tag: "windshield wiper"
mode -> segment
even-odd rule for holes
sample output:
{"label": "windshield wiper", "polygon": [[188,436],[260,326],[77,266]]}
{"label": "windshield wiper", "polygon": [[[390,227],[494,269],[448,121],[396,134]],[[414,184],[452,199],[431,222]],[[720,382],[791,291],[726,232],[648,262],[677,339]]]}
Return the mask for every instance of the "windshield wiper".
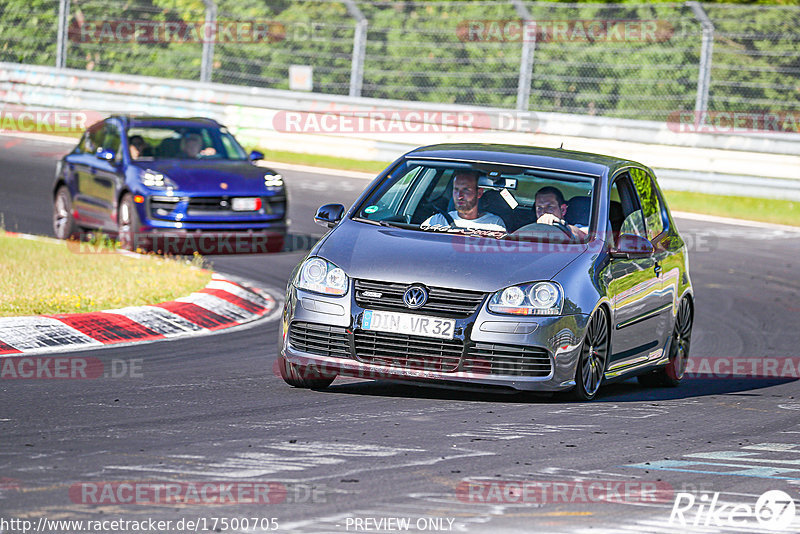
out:
{"label": "windshield wiper", "polygon": [[393,227],[405,229],[413,228],[417,228],[417,225],[395,221],[380,220],[378,221],[364,218],[360,217],[354,217],[351,219],[360,222],[364,222],[372,225],[388,227]]}
{"label": "windshield wiper", "polygon": [[381,223],[377,221],[372,220],[360,217],[353,217],[352,220],[367,223],[373,225],[381,225]]}
{"label": "windshield wiper", "polygon": [[401,224],[406,224],[392,221],[381,220],[377,222],[382,226],[387,227],[406,228],[405,226],[401,226]]}

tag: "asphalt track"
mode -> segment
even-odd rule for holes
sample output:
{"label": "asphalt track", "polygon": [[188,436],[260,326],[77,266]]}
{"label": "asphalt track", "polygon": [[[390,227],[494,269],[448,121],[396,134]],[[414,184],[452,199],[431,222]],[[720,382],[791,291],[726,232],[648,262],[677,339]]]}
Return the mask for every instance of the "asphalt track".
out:
{"label": "asphalt track", "polygon": [[[594,403],[571,403],[560,398],[453,391],[378,381],[339,379],[324,393],[290,388],[273,372],[279,324],[275,321],[214,336],[92,351],[86,355],[110,362],[138,362],[139,374],[91,380],[0,380],[0,532],[3,519],[141,520],[149,518],[173,521],[168,532],[185,532],[174,521],[206,518],[207,531],[222,518],[276,518],[279,532],[386,532],[404,528],[386,520],[410,519],[409,531],[494,532],[774,532],[751,516],[736,527],[715,522],[728,516],[697,516],[700,504],[719,492],[717,504],[738,502],[755,510],[758,497],[767,490],[783,490],[797,502],[797,516],[784,532],[800,532],[800,382],[789,378],[692,378],[673,389],[643,389],[633,380],[605,387]],[[697,303],[691,358],[791,358],[797,368],[800,318],[800,233],[679,219],[677,224],[692,246],[691,268]],[[55,162],[65,145],[0,136],[0,206],[6,229],[50,235],[51,188]],[[86,489],[97,483],[123,481],[131,483],[272,481],[286,485],[286,500],[275,504],[151,502],[94,504]],[[667,492],[663,501],[615,502],[614,495],[581,498],[572,485],[568,498],[527,496],[518,503],[514,492],[462,495],[456,489],[466,481],[539,482],[631,482],[656,485]],[[289,188],[294,232],[322,234],[311,218],[316,207],[324,202],[351,202],[367,181],[283,170]],[[289,273],[303,253],[212,257],[216,269],[255,280],[281,294]],[[682,491],[694,494],[697,504],[685,512],[686,527],[671,515],[675,495]],[[262,532],[239,524],[233,531]],[[78,532],[76,527],[48,530],[52,532]]]}

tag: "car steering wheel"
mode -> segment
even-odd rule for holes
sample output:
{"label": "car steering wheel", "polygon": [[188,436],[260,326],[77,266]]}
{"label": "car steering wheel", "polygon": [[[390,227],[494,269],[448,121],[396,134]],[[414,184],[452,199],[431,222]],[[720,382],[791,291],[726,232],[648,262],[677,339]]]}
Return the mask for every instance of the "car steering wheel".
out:
{"label": "car steering wheel", "polygon": [[534,222],[526,225],[515,230],[511,235],[525,235],[529,232],[536,233],[548,233],[552,232],[555,233],[555,229],[558,229],[559,233],[564,233],[569,237],[570,242],[574,242],[576,238],[568,226],[560,223],[555,223],[551,224],[545,223],[538,223]]}
{"label": "car steering wheel", "polygon": [[552,225],[555,226],[561,230],[569,237],[570,241],[575,241],[576,237],[572,231],[567,224],[559,221],[553,221]]}

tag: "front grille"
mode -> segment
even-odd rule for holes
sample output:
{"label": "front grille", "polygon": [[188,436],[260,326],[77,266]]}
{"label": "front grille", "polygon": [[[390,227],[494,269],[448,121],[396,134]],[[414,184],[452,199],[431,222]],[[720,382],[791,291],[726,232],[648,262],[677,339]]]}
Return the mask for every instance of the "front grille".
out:
{"label": "front grille", "polygon": [[[395,283],[365,280],[354,280],[356,303],[363,308],[423,313],[464,318],[473,315],[484,299],[484,293],[480,292],[460,290],[436,287],[428,287],[429,296],[426,304],[419,308],[412,310],[405,306],[402,296],[410,284]],[[379,294],[380,296],[373,295],[369,296],[364,295],[364,291]]]}
{"label": "front grille", "polygon": [[318,355],[331,357],[350,358],[351,354],[350,346],[347,332],[345,328],[318,324],[295,322],[290,325],[289,340],[293,347],[300,351]]}
{"label": "front grille", "polygon": [[[245,214],[254,212],[234,212],[232,208],[233,198],[226,196],[220,196],[216,197],[191,197],[188,199],[187,216],[199,215],[240,213]],[[285,196],[275,196],[271,197],[262,197],[262,210],[264,214],[279,217],[284,215],[285,211]]]}
{"label": "front grille", "polygon": [[365,363],[419,370],[450,372],[457,370],[463,351],[463,342],[459,340],[447,340],[393,333],[356,330],[354,335],[355,341],[356,358]]}
{"label": "front grille", "polygon": [[551,361],[546,350],[534,347],[485,343],[472,343],[468,348],[462,366],[463,371],[486,374],[537,377],[546,377],[550,375],[552,370]]}
{"label": "front grille", "polygon": [[201,213],[214,213],[232,211],[231,200],[229,197],[191,197],[188,204],[187,213],[190,215]]}

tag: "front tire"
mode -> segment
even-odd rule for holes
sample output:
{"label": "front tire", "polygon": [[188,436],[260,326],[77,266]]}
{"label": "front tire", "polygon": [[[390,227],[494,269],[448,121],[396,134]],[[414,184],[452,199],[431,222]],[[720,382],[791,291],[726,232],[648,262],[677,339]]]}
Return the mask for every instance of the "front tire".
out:
{"label": "front tire", "polygon": [[601,307],[591,317],[586,329],[586,334],[581,346],[575,376],[576,385],[572,392],[572,397],[581,401],[589,401],[594,399],[602,383],[610,350],[609,320],[605,308]]}
{"label": "front tire", "polygon": [[122,198],[119,204],[117,213],[118,233],[118,237],[121,247],[126,250],[134,251],[138,248],[136,236],[138,230],[141,226],[141,222],[133,200],[133,196],[127,192]]}
{"label": "front tire", "polygon": [[53,227],[55,236],[59,239],[66,240],[78,238],[78,229],[73,215],[72,202],[71,196],[67,187],[63,185],[58,188],[54,201],[53,214]]}
{"label": "front tire", "polygon": [[678,386],[684,375],[688,363],[691,334],[693,322],[693,309],[689,298],[683,298],[679,304],[669,348],[669,362],[666,366],[655,371],[638,377],[639,383],[647,387],[656,387],[660,386],[673,387]]}
{"label": "front tire", "polygon": [[294,387],[314,389],[326,389],[337,376],[324,374],[315,367],[309,366],[303,366],[290,363],[283,355],[278,355],[278,365],[281,376],[286,383]]}

